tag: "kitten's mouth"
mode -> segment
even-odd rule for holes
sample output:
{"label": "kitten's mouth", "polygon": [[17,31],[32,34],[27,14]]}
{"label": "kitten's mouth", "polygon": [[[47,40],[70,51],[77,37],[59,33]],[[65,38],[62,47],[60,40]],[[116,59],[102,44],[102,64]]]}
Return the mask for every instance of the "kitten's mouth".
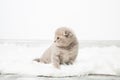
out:
{"label": "kitten's mouth", "polygon": [[68,46],[56,46],[63,49],[69,50],[77,44],[76,42],[74,42],[70,43]]}

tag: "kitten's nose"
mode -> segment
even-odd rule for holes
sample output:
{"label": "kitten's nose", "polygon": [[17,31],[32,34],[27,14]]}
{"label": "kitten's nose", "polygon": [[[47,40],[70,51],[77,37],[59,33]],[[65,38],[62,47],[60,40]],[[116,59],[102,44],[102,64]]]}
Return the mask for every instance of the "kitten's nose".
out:
{"label": "kitten's nose", "polygon": [[57,40],[53,41],[56,42],[56,41]]}

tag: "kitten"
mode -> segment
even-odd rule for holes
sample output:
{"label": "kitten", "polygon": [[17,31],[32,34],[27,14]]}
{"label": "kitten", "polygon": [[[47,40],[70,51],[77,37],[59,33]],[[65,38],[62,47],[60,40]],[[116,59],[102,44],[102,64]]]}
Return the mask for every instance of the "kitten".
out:
{"label": "kitten", "polygon": [[77,56],[78,52],[78,42],[76,37],[74,33],[70,29],[65,27],[60,27],[62,28],[58,28],[55,33],[54,43],[44,52],[41,58],[34,59],[34,61],[46,63],[49,64],[47,63],[51,63],[55,66],[53,67],[60,68],[61,63],[62,64],[65,64],[70,65],[68,64],[73,64],[73,63],[75,60]]}

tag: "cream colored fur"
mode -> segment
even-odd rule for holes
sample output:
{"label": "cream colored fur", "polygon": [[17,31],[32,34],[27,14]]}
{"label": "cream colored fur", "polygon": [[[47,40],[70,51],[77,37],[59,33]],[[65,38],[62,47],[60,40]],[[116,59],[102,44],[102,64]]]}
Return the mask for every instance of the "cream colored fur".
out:
{"label": "cream colored fur", "polygon": [[42,58],[33,59],[38,62],[49,63],[51,63],[55,66],[53,67],[60,68],[60,65],[63,64],[73,64],[77,56],[78,52],[78,42],[76,37],[72,30],[69,30],[71,29],[64,27],[60,27],[62,28],[58,28],[55,33],[54,43],[45,51],[41,57]]}

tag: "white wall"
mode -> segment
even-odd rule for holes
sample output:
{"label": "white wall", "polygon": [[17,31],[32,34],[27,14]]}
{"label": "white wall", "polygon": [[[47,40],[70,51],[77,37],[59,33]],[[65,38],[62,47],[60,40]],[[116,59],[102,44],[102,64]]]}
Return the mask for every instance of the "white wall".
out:
{"label": "white wall", "polygon": [[54,30],[58,27],[63,26],[67,26],[73,28],[75,31],[80,40],[120,40],[120,0],[0,0],[0,39],[52,39],[54,34]]}

